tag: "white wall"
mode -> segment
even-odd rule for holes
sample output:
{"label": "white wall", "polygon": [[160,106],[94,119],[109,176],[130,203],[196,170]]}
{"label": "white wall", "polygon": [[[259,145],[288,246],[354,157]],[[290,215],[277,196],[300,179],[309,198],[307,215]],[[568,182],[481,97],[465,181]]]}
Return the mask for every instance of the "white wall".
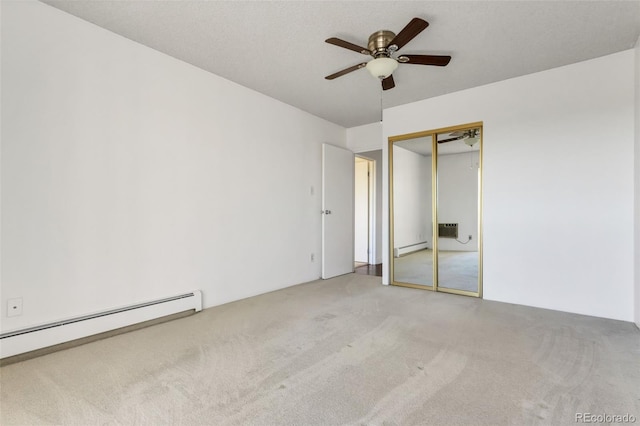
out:
{"label": "white wall", "polygon": [[356,153],[382,149],[385,144],[385,140],[382,135],[382,123],[378,122],[346,129],[347,148]]}
{"label": "white wall", "polygon": [[635,174],[635,215],[635,242],[634,246],[635,250],[635,265],[634,282],[635,298],[635,323],[640,329],[640,36],[636,42],[635,51],[635,164],[634,168]]}
{"label": "white wall", "polygon": [[[140,45],[38,2],[2,2],[2,297],[1,306],[3,331],[202,288],[207,307],[319,278],[320,274],[321,232],[321,142],[346,147],[345,129]],[[24,315],[6,319],[6,298],[24,297]],[[316,263],[310,262],[310,253],[316,253]]]}
{"label": "white wall", "polygon": [[[630,50],[592,60],[385,110],[383,137],[480,121],[484,121],[484,297],[488,299],[631,321],[633,317],[633,230],[634,52]],[[388,283],[388,267],[384,279]]]}
{"label": "white wall", "polygon": [[433,247],[431,222],[432,224],[432,215],[431,200],[432,196],[431,183],[431,156],[424,156],[396,145],[393,152],[393,177],[394,181],[393,194],[394,216],[394,248],[399,248],[427,241],[429,248]]}
{"label": "white wall", "polygon": [[[478,231],[478,170],[479,152],[472,152],[438,156],[438,223],[458,223],[458,240],[450,238],[438,238],[438,250],[457,251],[477,251]],[[473,239],[464,245],[458,241],[467,242],[470,234]]]}

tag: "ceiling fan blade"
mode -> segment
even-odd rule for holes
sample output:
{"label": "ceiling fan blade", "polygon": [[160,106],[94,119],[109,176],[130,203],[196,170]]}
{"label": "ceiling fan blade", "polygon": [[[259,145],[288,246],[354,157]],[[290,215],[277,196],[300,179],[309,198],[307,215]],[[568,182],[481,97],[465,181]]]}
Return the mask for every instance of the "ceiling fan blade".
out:
{"label": "ceiling fan blade", "polygon": [[459,140],[464,138],[461,136],[457,137],[455,137],[442,140],[438,140],[437,143],[445,143]]}
{"label": "ceiling fan blade", "polygon": [[383,90],[387,90],[391,89],[395,87],[395,83],[393,77],[393,75],[389,75],[388,77],[382,80],[382,86]]}
{"label": "ceiling fan blade", "polygon": [[340,39],[334,37],[326,40],[324,42],[331,44],[351,50],[363,54],[367,55],[371,55],[371,53],[368,49]]}
{"label": "ceiling fan blade", "polygon": [[451,60],[451,56],[429,55],[402,55],[402,57],[407,57],[408,61],[404,63],[412,64],[423,65],[446,66]]}
{"label": "ceiling fan blade", "polygon": [[342,70],[330,75],[325,77],[325,79],[330,80],[332,80],[336,78],[344,75],[353,71],[357,70],[366,66],[366,62],[365,62],[350,67]]}
{"label": "ceiling fan blade", "polygon": [[428,27],[429,23],[419,18],[413,18],[395,37],[389,44],[389,46],[396,45],[398,50],[404,46],[421,32]]}

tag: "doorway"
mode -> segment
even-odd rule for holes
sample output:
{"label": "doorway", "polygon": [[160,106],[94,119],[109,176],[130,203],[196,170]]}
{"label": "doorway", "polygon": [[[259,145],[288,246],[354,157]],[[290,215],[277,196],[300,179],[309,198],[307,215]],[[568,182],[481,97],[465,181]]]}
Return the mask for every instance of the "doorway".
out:
{"label": "doorway", "polygon": [[372,237],[371,232],[371,223],[373,223],[371,216],[373,210],[371,201],[372,197],[371,190],[372,185],[371,178],[373,165],[373,161],[367,159],[356,155],[354,167],[354,267],[357,267],[372,263],[370,258]]}
{"label": "doorway", "polygon": [[380,214],[377,207],[378,198],[376,194],[377,182],[377,158],[381,159],[382,150],[356,154],[354,166],[354,272],[362,274],[382,276],[382,262],[376,261],[379,254],[377,248],[377,224]]}

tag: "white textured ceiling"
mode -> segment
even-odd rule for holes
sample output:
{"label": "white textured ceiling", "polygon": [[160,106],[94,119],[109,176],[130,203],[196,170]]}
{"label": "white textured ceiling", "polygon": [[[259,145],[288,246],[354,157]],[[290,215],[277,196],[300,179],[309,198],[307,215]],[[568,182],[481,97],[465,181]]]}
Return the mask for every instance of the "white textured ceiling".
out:
{"label": "white textured ceiling", "polygon": [[[400,2],[378,1],[219,1],[43,0],[44,2],[140,43],[343,126],[352,127],[380,120],[381,101],[386,108],[589,59],[632,48],[640,34],[640,1],[418,1]],[[366,47],[368,35],[384,28],[398,33],[414,17],[422,17],[431,25],[402,49],[400,53],[452,55],[452,61],[446,68],[403,64],[394,73],[396,88],[382,93],[379,82],[362,69],[332,81],[324,80],[325,76],[370,58],[323,42],[330,37],[338,37]]]}

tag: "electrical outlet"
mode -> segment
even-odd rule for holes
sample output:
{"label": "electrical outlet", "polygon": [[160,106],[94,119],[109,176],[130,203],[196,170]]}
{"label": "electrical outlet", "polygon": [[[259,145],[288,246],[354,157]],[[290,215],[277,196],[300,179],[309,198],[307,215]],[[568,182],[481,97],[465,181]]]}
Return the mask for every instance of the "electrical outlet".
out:
{"label": "electrical outlet", "polygon": [[310,258],[311,262],[315,262],[315,254],[313,253],[311,253]]}
{"label": "electrical outlet", "polygon": [[22,315],[22,308],[23,302],[22,298],[15,298],[11,299],[7,299],[7,317],[11,317],[18,316]]}

